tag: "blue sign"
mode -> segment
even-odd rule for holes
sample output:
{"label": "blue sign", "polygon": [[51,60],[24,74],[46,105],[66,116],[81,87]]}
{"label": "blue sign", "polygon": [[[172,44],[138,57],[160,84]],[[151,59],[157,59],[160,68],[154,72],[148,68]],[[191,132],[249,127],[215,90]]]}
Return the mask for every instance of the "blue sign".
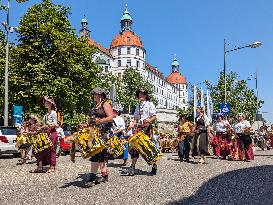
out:
{"label": "blue sign", "polygon": [[21,127],[23,119],[22,120],[23,116],[23,106],[18,106],[14,105],[13,108],[13,116],[15,127]]}
{"label": "blue sign", "polygon": [[225,115],[229,114],[231,110],[231,106],[230,103],[223,103],[219,105],[221,106],[220,107],[221,113],[223,113]]}

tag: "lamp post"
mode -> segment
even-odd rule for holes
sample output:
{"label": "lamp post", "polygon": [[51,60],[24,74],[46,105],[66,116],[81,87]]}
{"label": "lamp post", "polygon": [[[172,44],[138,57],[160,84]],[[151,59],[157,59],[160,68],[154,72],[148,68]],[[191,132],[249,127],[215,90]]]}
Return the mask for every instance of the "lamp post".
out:
{"label": "lamp post", "polygon": [[[4,103],[4,126],[8,126],[8,77],[9,55],[9,33],[13,33],[14,31],[19,32],[19,28],[15,27],[10,27],[9,22],[9,20],[10,0],[8,0],[7,5],[7,15],[6,22],[1,23],[4,27],[6,32],[6,36],[5,57],[5,86]],[[19,3],[24,2],[29,0],[15,0]]]}
{"label": "lamp post", "polygon": [[227,88],[226,83],[227,85],[226,78],[226,57],[227,53],[235,51],[246,48],[256,48],[262,45],[263,44],[259,41],[257,41],[251,44],[244,46],[240,47],[236,47],[233,49],[227,50],[227,46],[226,39],[224,39],[224,71],[223,69],[224,77],[224,84],[225,94],[224,92],[225,98],[225,104],[227,101]]}
{"label": "lamp post", "polygon": [[259,98],[258,83],[258,72],[257,69],[254,75],[255,76],[251,75],[248,79],[247,77],[247,80],[255,80],[256,98],[257,96],[256,105],[256,117],[255,115],[254,120],[256,119],[257,121],[257,115],[259,112]]}

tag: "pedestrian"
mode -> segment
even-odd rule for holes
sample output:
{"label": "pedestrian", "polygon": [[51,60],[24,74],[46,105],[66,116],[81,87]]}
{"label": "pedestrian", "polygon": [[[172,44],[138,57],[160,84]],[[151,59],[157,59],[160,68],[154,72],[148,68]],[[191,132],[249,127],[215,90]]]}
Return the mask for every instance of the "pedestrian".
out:
{"label": "pedestrian", "polygon": [[197,150],[197,153],[201,158],[199,162],[200,164],[204,164],[205,162],[205,155],[208,155],[208,133],[210,130],[210,121],[206,114],[205,113],[203,108],[201,107],[196,108],[197,116],[195,120],[195,135],[193,147],[194,148],[193,152],[196,152]]}
{"label": "pedestrian", "polygon": [[[121,108],[120,108],[116,106],[114,107],[113,108],[113,114],[114,128],[112,134],[118,137],[120,141],[125,140],[124,132],[125,130],[125,122],[124,118],[120,116],[121,114]],[[128,157],[128,152],[129,146],[127,141],[124,145],[125,147],[125,149],[123,155],[123,162],[122,166],[126,166]]]}
{"label": "pedestrian", "polygon": [[224,119],[224,115],[222,113],[218,113],[216,116],[216,121],[213,125],[213,129],[215,133],[215,153],[218,158],[222,157],[222,159],[226,159],[226,158],[230,153],[229,146],[230,140],[228,137],[228,131],[231,127],[228,121]]}
{"label": "pedestrian", "polygon": [[238,113],[240,114],[237,114],[237,118],[238,122],[234,125],[234,131],[236,135],[237,140],[238,154],[238,159],[247,161],[250,160],[254,160],[254,158],[252,140],[251,135],[250,137],[251,127],[250,122],[246,120],[246,116],[242,113]]}
{"label": "pedestrian", "polygon": [[61,122],[59,121],[58,120],[58,124],[56,128],[58,138],[57,142],[56,157],[58,158],[60,156],[61,152],[61,140],[65,137]]}
{"label": "pedestrian", "polygon": [[[138,131],[142,130],[152,141],[152,124],[156,119],[156,109],[154,104],[150,101],[150,97],[148,91],[144,88],[136,90],[136,96],[138,99],[140,103],[136,106],[134,114],[134,120],[132,124],[130,125],[129,129],[134,129],[135,127],[137,131]],[[132,160],[132,163],[130,167],[127,171],[128,176],[134,176],[135,172],[135,166],[139,157],[139,153],[138,152],[135,148],[131,148],[129,152],[131,156]],[[157,171],[157,167],[156,163],[152,163],[152,171],[149,173],[152,175],[156,175]]]}
{"label": "pedestrian", "polygon": [[56,152],[58,140],[58,137],[56,129],[58,125],[57,114],[56,109],[57,111],[56,103],[55,103],[53,98],[52,97],[44,96],[43,101],[43,103],[46,109],[47,109],[47,113],[45,115],[43,119],[44,125],[45,131],[46,129],[47,134],[50,139],[52,143],[50,157],[50,167],[47,173],[55,172],[56,170]]}
{"label": "pedestrian", "polygon": [[190,135],[194,128],[194,125],[188,120],[187,116],[183,115],[181,115],[179,119],[178,134],[178,142],[179,140],[178,149],[178,153],[181,163],[184,159],[186,162],[190,162],[189,161],[190,145],[191,137]]}
{"label": "pedestrian", "polygon": [[[101,88],[94,88],[91,93],[93,96],[95,104],[94,108],[91,111],[90,115],[91,115],[90,121],[91,125],[95,121],[96,126],[99,128],[100,135],[102,139],[106,142],[112,127],[113,115],[113,110],[111,105],[107,100],[107,95],[105,90]],[[85,182],[85,188],[92,187],[96,184],[98,184],[102,182],[107,182],[108,180],[108,176],[109,174],[106,162],[107,149],[105,148],[100,152],[96,154],[90,158],[91,164],[91,172],[89,181]],[[101,171],[101,178],[98,178],[97,174],[99,167]]]}

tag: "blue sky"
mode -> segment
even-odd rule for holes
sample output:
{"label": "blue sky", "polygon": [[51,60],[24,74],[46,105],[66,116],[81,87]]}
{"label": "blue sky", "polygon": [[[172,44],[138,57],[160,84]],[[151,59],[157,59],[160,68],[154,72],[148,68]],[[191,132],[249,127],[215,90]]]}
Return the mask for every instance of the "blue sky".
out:
{"label": "blue sky", "polygon": [[[125,7],[126,2],[133,19],[133,27],[135,32],[141,37],[147,52],[146,60],[163,72],[167,76],[170,72],[170,66],[174,54],[176,54],[181,66],[181,71],[191,83],[198,83],[208,80],[212,82],[216,81],[219,73],[223,67],[223,41],[225,37],[230,46],[244,46],[258,40],[264,44],[260,47],[254,50],[249,48],[228,54],[227,59],[227,67],[228,71],[235,71],[239,73],[241,79],[246,79],[257,70],[259,74],[259,93],[261,99],[265,101],[262,111],[269,113],[263,115],[269,122],[273,122],[273,96],[272,92],[273,76],[273,28],[272,24],[273,16],[273,0],[210,0],[170,0],[166,1],[148,0],[54,0],[54,3],[59,3],[71,7],[72,11],[70,18],[72,26],[78,31],[80,28],[80,22],[84,14],[85,14],[89,22],[89,28],[92,32],[92,38],[106,47],[109,47],[111,41],[118,32],[120,28],[120,19]],[[11,25],[18,25],[19,19],[32,4],[41,2],[41,0],[33,0],[19,5],[15,0],[11,4]],[[254,89],[255,85],[255,81],[249,81],[249,86]],[[0,17],[3,22],[3,12]],[[5,4],[8,0],[3,0]]]}

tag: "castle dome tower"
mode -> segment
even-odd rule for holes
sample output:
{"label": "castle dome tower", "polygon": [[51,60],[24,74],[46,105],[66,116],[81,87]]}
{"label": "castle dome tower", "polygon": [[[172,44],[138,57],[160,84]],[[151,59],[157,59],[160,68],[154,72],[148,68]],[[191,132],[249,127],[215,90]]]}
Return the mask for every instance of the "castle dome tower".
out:
{"label": "castle dome tower", "polygon": [[115,37],[112,41],[110,47],[110,52],[114,59],[114,65],[115,69],[114,74],[121,77],[124,71],[127,67],[131,67],[135,68],[139,70],[144,69],[145,63],[145,54],[146,52],[140,37],[135,34],[132,28],[133,21],[130,12],[128,11],[127,4],[125,10],[120,20],[121,28],[120,32]]}

